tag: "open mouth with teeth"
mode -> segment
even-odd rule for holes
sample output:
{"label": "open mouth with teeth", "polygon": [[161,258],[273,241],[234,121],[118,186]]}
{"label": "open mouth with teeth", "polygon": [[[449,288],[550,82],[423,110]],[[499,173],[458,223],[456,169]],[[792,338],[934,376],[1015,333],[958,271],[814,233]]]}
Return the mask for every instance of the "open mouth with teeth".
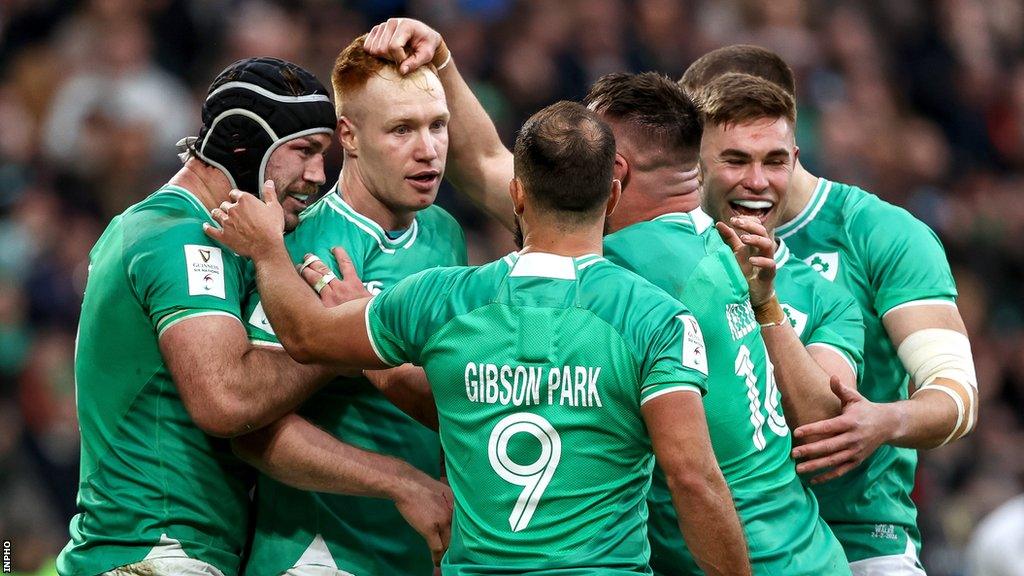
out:
{"label": "open mouth with teeth", "polygon": [[289,198],[301,205],[303,207],[309,206],[307,205],[312,196],[311,194],[306,194],[294,192],[287,194],[287,198]]}
{"label": "open mouth with teeth", "polygon": [[768,217],[775,205],[773,202],[765,200],[731,200],[729,205],[735,215],[740,216],[750,216],[758,218],[763,224]]}

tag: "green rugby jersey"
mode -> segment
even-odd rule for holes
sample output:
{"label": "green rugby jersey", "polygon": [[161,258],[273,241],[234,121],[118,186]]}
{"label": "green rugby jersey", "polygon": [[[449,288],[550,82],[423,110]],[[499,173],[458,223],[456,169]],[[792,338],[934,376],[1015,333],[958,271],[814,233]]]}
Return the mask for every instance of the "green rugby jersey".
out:
{"label": "green rugby jersey", "polygon": [[645,499],[653,463],[652,447],[640,411],[641,404],[659,395],[679,391],[705,392],[705,359],[700,329],[686,308],[649,283],[596,255],[572,258],[543,253],[513,254],[481,267],[428,270],[380,293],[368,307],[367,320],[374,348],[389,365],[410,362],[426,367],[437,405],[448,476],[456,500],[451,543],[442,565],[445,575],[556,574],[561,576],[649,574]]}
{"label": "green rugby jersey", "polygon": [[825,346],[836,352],[848,362],[859,382],[863,372],[864,327],[861,311],[853,297],[843,289],[823,279],[818,272],[802,261],[793,256],[784,241],[779,241],[775,254],[777,270],[775,287],[781,306],[800,341],[806,346]]}
{"label": "green rugby jersey", "polygon": [[161,333],[184,319],[204,315],[220,315],[240,319],[241,303],[251,275],[248,261],[207,237],[200,225],[214,222],[198,199],[182,187],[166,186],[113,219],[90,253],[90,270],[80,319],[75,367],[82,452],[77,514],[70,523],[71,540],[57,559],[58,572],[68,575],[91,575],[150,558],[186,556],[209,563],[228,575],[237,573],[248,521],[249,490],[254,479],[250,469],[233,456],[227,440],[210,437],[197,428],[185,408],[157,345]]}
{"label": "green rugby jersey", "polygon": [[[881,322],[883,314],[904,303],[925,300],[953,303],[957,292],[941,243],[929,228],[906,211],[856,187],[820,179],[808,204],[798,216],[775,231],[796,255],[825,277],[849,291],[860,305],[865,326],[864,373],[859,391],[873,402],[890,402],[907,398],[909,379]],[[916,509],[910,498],[917,459],[916,450],[883,445],[866,461],[842,477],[813,488],[821,504],[821,512],[843,544],[850,561],[905,552],[908,536],[919,548],[919,534],[916,527]]]}
{"label": "green rugby jersey", "polygon": [[[256,494],[256,528],[244,573],[248,575],[276,575],[298,564],[332,567],[358,576],[384,574],[431,575],[434,567],[426,541],[405,521],[391,500],[301,491],[261,475]],[[286,237],[286,245],[295,263],[301,262],[305,253],[314,253],[337,274],[339,270],[330,248],[341,246],[347,251],[357,272],[369,291],[376,293],[421,270],[439,266],[465,265],[467,257],[463,232],[455,220],[441,208],[433,205],[417,213],[412,225],[401,234],[389,236],[378,224],[354,210],[335,189],[301,213],[299,226]],[[320,390],[301,406],[299,413],[346,443],[379,453],[396,456],[436,478],[440,475],[440,446],[437,434],[416,422],[393,405],[364,378],[339,378]],[[245,317],[254,343],[277,344],[254,288]]]}
{"label": "green rugby jersey", "polygon": [[[678,299],[693,313],[702,328],[708,348],[709,386],[704,402],[713,449],[733,496],[746,533],[753,570],[757,574],[849,574],[840,546],[820,519],[815,498],[801,485],[789,454],[791,441],[760,330],[750,305],[748,287],[730,249],[720,237],[710,217],[698,209],[691,212],[665,214],[653,220],[635,224],[605,237],[607,258],[639,274]],[[702,574],[683,542],[665,479],[657,470],[648,498],[650,509],[649,531],[652,549],[651,564],[658,575]]]}

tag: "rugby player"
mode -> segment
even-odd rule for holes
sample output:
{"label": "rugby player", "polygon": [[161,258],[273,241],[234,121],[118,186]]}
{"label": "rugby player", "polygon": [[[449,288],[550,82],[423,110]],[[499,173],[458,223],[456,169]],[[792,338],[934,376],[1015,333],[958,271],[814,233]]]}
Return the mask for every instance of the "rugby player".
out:
{"label": "rugby player", "polygon": [[[847,289],[859,303],[865,323],[865,371],[858,391],[840,385],[834,391],[843,403],[843,415],[796,429],[796,439],[825,435],[829,437],[794,448],[793,455],[804,460],[797,471],[811,473],[828,470],[817,479],[831,481],[815,486],[823,515],[842,543],[856,575],[925,574],[919,562],[920,536],[916,523],[916,509],[911,499],[918,449],[939,447],[970,433],[977,420],[977,380],[966,331],[955,302],[956,288],[941,244],[931,229],[907,212],[859,188],[813,176],[797,161],[793,174],[789,201],[781,209],[777,237],[825,278]],[[778,55],[759,47],[736,45],[712,51],[693,63],[679,81],[687,91],[698,92],[716,77],[728,72],[743,72],[772,81],[794,97],[795,85],[792,71]],[[764,208],[730,205],[733,211],[763,213]]]}
{"label": "rugby player", "polygon": [[[671,490],[681,529],[699,565],[707,574],[750,574],[742,530],[710,445],[700,396],[705,392],[707,360],[699,326],[685,307],[653,285],[601,258],[604,219],[620,198],[620,183],[612,178],[616,146],[610,128],[580,104],[561,102],[539,111],[524,126],[516,141],[510,196],[523,233],[524,249],[483,267],[426,270],[377,295],[325,310],[294,273],[281,238],[281,208],[272,196],[263,201],[234,192],[235,203],[213,213],[224,229],[206,226],[207,233],[253,259],[264,308],[285,348],[297,359],[368,366],[395,365],[410,361],[425,367],[436,400],[449,480],[456,500],[452,542],[441,567],[460,574],[643,574],[648,573],[645,496],[655,453]],[[715,518],[715,530],[706,530],[706,519]]]}
{"label": "rugby player", "polygon": [[[256,525],[245,575],[371,574],[429,575],[447,544],[447,526],[420,525],[415,516],[406,521],[401,514],[419,511],[417,502],[332,494],[339,481],[332,476],[360,453],[351,446],[399,458],[432,478],[439,478],[441,457],[438,435],[401,412],[364,378],[341,378],[316,393],[293,416],[233,441],[237,452],[266,474],[259,477],[256,495]],[[330,264],[330,277],[360,278],[373,295],[422,269],[467,264],[463,231],[448,213],[433,204],[443,173],[447,147],[448,109],[436,72],[427,66],[403,78],[391,62],[366,55],[361,36],[339,53],[332,75],[338,121],[337,138],[344,151],[344,167],[334,188],[302,213],[300,226],[285,239],[294,263],[321,261],[308,269],[326,273]],[[252,294],[246,313],[250,337],[263,345],[280,346],[256,293]],[[344,246],[346,271],[336,267],[331,248]],[[430,547],[410,524],[425,532]],[[424,474],[407,474],[414,479]]]}
{"label": "rugby player", "polygon": [[270,58],[252,58],[233,63],[214,80],[203,106],[203,125],[198,138],[188,139],[183,167],[166,185],[113,219],[90,253],[90,270],[80,319],[76,358],[77,403],[82,441],[82,461],[78,503],[81,512],[70,521],[71,540],[59,556],[56,567],[61,574],[237,574],[247,531],[251,469],[232,455],[227,438],[255,429],[285,415],[324,382],[328,371],[300,365],[281,352],[251,347],[240,318],[251,271],[245,259],[202,233],[202,224],[212,222],[209,211],[226,200],[232,187],[258,194],[265,179],[271,183],[261,190],[283,204],[289,227],[307,198],[324,180],[322,152],[329,146],[336,120],[327,92],[314,76],[294,64]]}

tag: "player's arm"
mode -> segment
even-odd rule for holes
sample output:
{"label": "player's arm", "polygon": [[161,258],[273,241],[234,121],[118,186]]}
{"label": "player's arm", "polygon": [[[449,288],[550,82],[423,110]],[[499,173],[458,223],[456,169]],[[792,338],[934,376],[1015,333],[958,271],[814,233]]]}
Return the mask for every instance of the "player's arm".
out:
{"label": "player's arm", "polygon": [[402,73],[408,73],[432,61],[439,68],[438,75],[445,90],[447,102],[451,115],[449,126],[450,143],[446,176],[458,190],[472,200],[479,207],[511,230],[514,225],[514,216],[507,191],[509,182],[513,176],[513,161],[511,152],[503,145],[492,121],[459,72],[457,66],[440,34],[422,22],[406,18],[393,18],[374,27],[365,40],[364,47],[370,54],[398,62]]}
{"label": "player's arm", "polygon": [[[774,368],[774,376],[781,393],[785,418],[791,429],[806,424],[830,418],[840,413],[841,404],[829,387],[829,369],[844,382],[856,387],[856,375],[841,358],[832,358],[829,351],[813,351],[817,358],[804,346],[788,321],[775,294],[774,281],[776,266],[774,259],[775,243],[761,223],[755,218],[735,217],[730,220],[731,227],[721,222],[715,225],[723,239],[732,250],[749,284],[751,302],[757,320],[761,325],[761,334]],[[825,365],[819,363],[819,357]]]}
{"label": "player's arm", "polygon": [[964,436],[972,431],[977,421],[978,400],[977,379],[969,341],[963,321],[954,302],[939,304],[911,305],[891,310],[882,317],[882,321],[904,367],[910,375],[912,388],[909,400],[894,403],[893,408],[896,413],[895,424],[887,440],[889,444],[915,448],[931,448],[943,445]]}
{"label": "player's arm", "polygon": [[209,434],[222,437],[231,437],[260,428],[290,412],[332,376],[334,371],[324,367],[300,365],[282,351],[252,346],[241,323],[235,318],[224,315],[195,315],[182,320],[163,331],[159,340],[160,350],[186,407],[196,425]]}
{"label": "player's arm", "polygon": [[794,448],[793,457],[806,460],[796,466],[799,473],[813,473],[829,468],[833,470],[815,478],[813,482],[821,482],[839,476],[858,464],[883,443],[918,449],[938,447],[969,433],[977,421],[977,386],[970,346],[959,311],[950,303],[907,307],[894,310],[884,316],[882,320],[913,382],[920,382],[910,399],[885,403],[874,403],[845,386],[833,385],[834,393],[843,401],[843,413],[839,417],[801,427],[793,435],[799,438],[819,437],[823,439]]}
{"label": "player's arm", "polygon": [[370,370],[364,371],[364,376],[393,404],[409,416],[432,430],[437,431],[439,426],[436,406],[429,381],[423,368],[410,364],[404,364],[398,367],[386,370]]}
{"label": "player's arm", "polygon": [[453,500],[449,487],[402,460],[356,448],[341,441],[296,414],[289,415],[255,432],[232,440],[232,447],[237,455],[268,476],[302,490],[392,499],[405,520],[426,539],[437,564],[448,546]]}
{"label": "player's arm", "polygon": [[[231,202],[225,202],[210,214],[222,227],[203,226],[209,236],[233,249],[236,253],[251,258],[255,264],[257,286],[265,312],[280,342],[291,357],[302,363],[319,363],[359,368],[380,368],[388,366],[374,352],[367,333],[365,314],[369,298],[353,300],[327,309],[293,267],[283,241],[283,213],[270,180],[265,183],[263,201],[250,194],[236,190],[231,192]],[[305,270],[310,275],[320,275],[321,291],[326,290],[336,279],[327,280],[329,271],[322,262],[315,262]]]}
{"label": "player's arm", "polygon": [[658,464],[665,473],[679,520],[679,525],[688,547],[705,573],[709,575],[739,575],[752,573],[745,538],[730,492],[712,451],[702,400],[698,392],[676,391],[652,398],[641,405],[641,411],[650,435],[653,448]]}

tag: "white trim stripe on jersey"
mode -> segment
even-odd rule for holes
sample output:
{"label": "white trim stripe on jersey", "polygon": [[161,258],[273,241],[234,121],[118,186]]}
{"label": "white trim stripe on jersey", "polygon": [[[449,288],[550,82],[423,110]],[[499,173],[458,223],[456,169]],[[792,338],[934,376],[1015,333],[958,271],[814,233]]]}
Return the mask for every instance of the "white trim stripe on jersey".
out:
{"label": "white trim stripe on jersey", "polygon": [[850,367],[855,377],[860,377],[854,361],[845,351],[833,345],[821,342],[813,342],[806,345],[806,348],[817,347],[825,348],[831,350],[840,356]]}
{"label": "white trim stripe on jersey", "polygon": [[224,316],[232,318],[241,323],[241,320],[236,316],[227,312],[212,310],[186,310],[166,315],[158,322],[157,329],[157,334],[158,338],[171,327],[185,320],[193,318],[208,316]]}
{"label": "white trim stripe on jersey", "polygon": [[942,299],[923,299],[908,302],[894,306],[881,315],[883,319],[886,315],[896,310],[909,307],[933,305],[951,306],[955,308],[957,305],[955,301]]}
{"label": "white trim stripe on jersey", "polygon": [[791,253],[784,241],[779,238],[777,247],[774,254],[774,259],[778,268],[782,268],[789,260],[791,256]]}
{"label": "white trim stripe on jersey", "polygon": [[792,221],[776,227],[776,235],[781,239],[787,238],[803,228],[812,221],[817,215],[826,202],[832,187],[832,182],[820,177],[818,184],[809,202],[799,214]]}
{"label": "white trim stripe on jersey", "polygon": [[681,384],[664,389],[642,398],[640,404],[641,406],[653,399],[667,394],[682,391],[695,393],[699,396],[703,395],[698,387],[690,385],[683,385]]}
{"label": "white trim stripe on jersey", "polygon": [[577,271],[583,270],[593,265],[601,262],[606,261],[603,257],[596,256],[591,259],[585,259],[588,257],[582,257],[577,259]]}
{"label": "white trim stripe on jersey", "polygon": [[689,214],[697,233],[701,234],[710,227],[714,225],[714,220],[699,207],[691,211]]}
{"label": "white trim stripe on jersey", "polygon": [[376,296],[374,296],[366,305],[364,313],[365,327],[368,339],[374,352],[377,356],[385,365],[393,367],[397,365],[390,362],[384,357],[374,338],[373,330],[371,329],[370,314],[371,307]]}
{"label": "white trim stripe on jersey", "polygon": [[410,228],[397,238],[391,239],[382,227],[374,221],[361,214],[343,200],[339,191],[335,188],[332,192],[325,196],[328,205],[345,217],[366,233],[374,237],[382,251],[388,254],[394,254],[396,248],[408,248],[412,246],[418,235],[418,218],[414,218]]}

